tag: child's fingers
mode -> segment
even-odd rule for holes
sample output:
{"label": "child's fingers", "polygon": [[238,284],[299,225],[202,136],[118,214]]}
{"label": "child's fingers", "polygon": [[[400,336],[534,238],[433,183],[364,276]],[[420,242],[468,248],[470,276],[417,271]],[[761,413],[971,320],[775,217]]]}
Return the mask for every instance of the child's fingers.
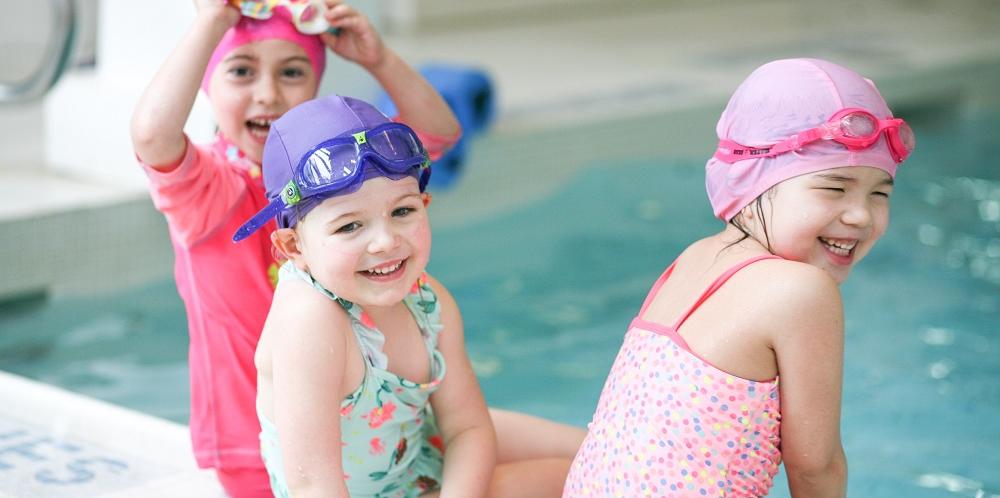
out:
{"label": "child's fingers", "polygon": [[194,4],[199,15],[207,15],[220,20],[228,27],[235,25],[241,17],[240,10],[228,0],[195,0]]}
{"label": "child's fingers", "polygon": [[371,30],[369,22],[365,16],[356,12],[349,13],[351,14],[336,17],[332,19],[328,18],[327,21],[330,26],[344,30],[350,30],[360,34]]}
{"label": "child's fingers", "polygon": [[360,13],[348,5],[343,4],[339,4],[327,10],[324,15],[327,21],[332,23],[344,18],[360,15]]}

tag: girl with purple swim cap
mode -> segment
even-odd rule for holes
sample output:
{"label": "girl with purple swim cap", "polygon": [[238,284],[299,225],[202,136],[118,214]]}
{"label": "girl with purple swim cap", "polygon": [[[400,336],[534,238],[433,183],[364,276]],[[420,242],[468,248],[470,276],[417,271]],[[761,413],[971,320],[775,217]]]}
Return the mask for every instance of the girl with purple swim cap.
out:
{"label": "girl with purple swim cap", "polygon": [[[440,156],[459,138],[459,124],[442,97],[417,73],[384,43],[364,15],[339,1],[326,0],[325,19],[339,34],[308,35],[297,32],[286,10],[278,10],[267,20],[241,18],[240,11],[225,0],[196,0],[197,17],[149,84],[133,112],[131,131],[135,154],[150,179],[153,204],[166,216],[175,253],[175,278],[189,318],[191,398],[190,430],[197,465],[214,469],[227,493],[236,497],[271,496],[268,477],[260,457],[259,425],[254,408],[256,374],[252,357],[272,299],[277,266],[269,237],[273,223],[240,245],[231,243],[232,231],[267,203],[259,167],[270,124],[294,106],[315,97],[324,69],[328,48],[341,57],[364,67],[386,90],[400,109],[399,119],[418,131],[432,158]],[[219,130],[213,144],[191,144],[183,129],[200,87],[207,93]]]}
{"label": "girl with purple swim cap", "polygon": [[276,496],[310,496],[367,498],[468,497],[559,497],[576,445],[560,455],[557,448],[541,446],[557,436],[561,426],[543,422],[553,431],[533,441],[535,454],[507,455],[498,446],[491,418],[465,349],[462,319],[454,299],[442,284],[424,272],[430,256],[431,236],[424,188],[429,172],[424,149],[410,128],[390,121],[368,103],[348,97],[331,96],[302,103],[274,122],[264,149],[263,173],[270,203],[236,232],[236,239],[248,238],[268,218],[276,218],[279,227],[271,236],[275,249],[288,258],[279,271],[279,282],[255,356],[262,451]]}
{"label": "girl with purple swim cap", "polygon": [[587,436],[572,466],[563,496],[757,497],[766,495],[783,460],[792,497],[845,497],[847,467],[839,430],[843,364],[844,322],[839,286],[887,229],[890,196],[897,167],[914,149],[913,133],[902,119],[894,118],[873,83],[847,68],[819,59],[793,59],[769,62],[756,70],[736,89],[718,123],[719,147],[706,165],[706,184],[713,211],[727,225],[721,232],[690,244],[658,279],[629,328],[603,390]]}

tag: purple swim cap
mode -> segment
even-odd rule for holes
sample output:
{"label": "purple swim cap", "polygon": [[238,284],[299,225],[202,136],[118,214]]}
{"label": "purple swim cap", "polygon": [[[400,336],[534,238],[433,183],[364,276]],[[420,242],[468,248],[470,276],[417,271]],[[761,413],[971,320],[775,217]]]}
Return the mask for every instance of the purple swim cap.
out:
{"label": "purple swim cap", "polygon": [[[836,112],[846,108],[862,108],[882,120],[893,116],[873,82],[844,67],[820,59],[787,59],[774,61],[760,66],[743,81],[732,96],[717,125],[717,134],[720,140],[730,140],[746,146],[770,146],[800,132],[823,124]],[[706,163],[706,187],[715,216],[727,222],[745,207],[773,186],[792,177],[845,166],[868,166],[883,170],[894,178],[897,167],[884,134],[871,147],[861,150],[848,150],[845,146],[830,140],[813,142],[800,149],[775,156],[744,160],[730,164],[713,157]]]}
{"label": "purple swim cap", "polygon": [[[307,101],[294,107],[272,123],[263,151],[262,164],[264,183],[268,200],[280,197],[283,189],[293,179],[295,170],[304,156],[309,154],[320,144],[331,139],[361,130],[368,130],[391,121],[371,104],[354,98],[333,95]],[[349,192],[349,189],[303,198],[298,204],[282,210],[277,217],[277,223],[280,228],[291,228],[307,213],[328,197]],[[370,165],[363,170],[364,180],[376,176],[391,176]],[[396,179],[406,176],[415,176],[419,174],[415,167],[412,174],[399,175]]]}

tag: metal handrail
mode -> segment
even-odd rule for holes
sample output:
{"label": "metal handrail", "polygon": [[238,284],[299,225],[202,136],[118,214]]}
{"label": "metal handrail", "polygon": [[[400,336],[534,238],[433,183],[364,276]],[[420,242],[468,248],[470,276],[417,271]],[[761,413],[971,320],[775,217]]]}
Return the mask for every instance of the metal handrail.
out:
{"label": "metal handrail", "polygon": [[52,19],[52,34],[46,46],[40,67],[32,74],[24,80],[10,83],[0,82],[0,104],[26,102],[40,98],[54,85],[69,64],[76,31],[76,19],[73,0],[50,0]]}

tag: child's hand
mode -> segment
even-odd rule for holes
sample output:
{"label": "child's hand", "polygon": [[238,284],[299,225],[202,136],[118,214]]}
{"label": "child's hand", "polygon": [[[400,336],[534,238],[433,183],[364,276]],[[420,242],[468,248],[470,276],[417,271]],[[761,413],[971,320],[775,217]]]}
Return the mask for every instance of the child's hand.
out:
{"label": "child's hand", "polygon": [[321,38],[327,46],[340,56],[370,70],[378,66],[384,59],[385,48],[380,36],[365,16],[350,6],[343,3],[339,0],[326,0],[327,11],[323,14],[332,28],[339,28],[339,32],[335,35],[327,33],[322,34]]}
{"label": "child's hand", "polygon": [[234,26],[239,22],[241,15],[239,10],[227,0],[194,0],[198,15],[216,19],[226,27],[226,29]]}

